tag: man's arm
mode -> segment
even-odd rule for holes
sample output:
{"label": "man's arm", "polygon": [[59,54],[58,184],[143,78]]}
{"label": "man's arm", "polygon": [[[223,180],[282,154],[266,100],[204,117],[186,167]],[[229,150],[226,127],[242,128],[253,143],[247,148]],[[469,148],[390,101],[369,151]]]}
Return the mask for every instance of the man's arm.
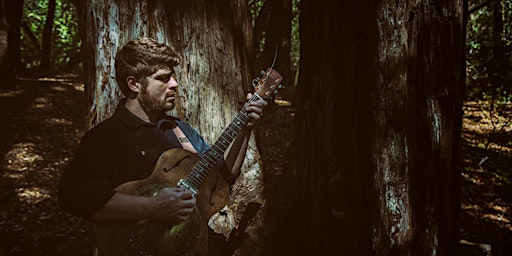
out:
{"label": "man's arm", "polygon": [[[227,170],[225,177],[229,184],[230,184],[239,176],[241,167],[244,161],[249,139],[251,134],[252,129],[258,120],[261,118],[263,109],[268,103],[265,100],[261,99],[253,102],[250,102],[246,108],[246,112],[250,118],[250,120],[246,126],[241,131],[237,136],[228,149],[225,154],[224,159],[225,166]],[[246,99],[250,99],[253,95],[248,94]]]}
{"label": "man's arm", "polygon": [[181,221],[186,220],[193,210],[195,199],[190,191],[177,188],[164,188],[155,197],[147,197],[131,195],[118,192],[97,212],[90,219],[94,221],[125,221],[145,219],[151,219],[158,220],[169,223],[175,223]]}

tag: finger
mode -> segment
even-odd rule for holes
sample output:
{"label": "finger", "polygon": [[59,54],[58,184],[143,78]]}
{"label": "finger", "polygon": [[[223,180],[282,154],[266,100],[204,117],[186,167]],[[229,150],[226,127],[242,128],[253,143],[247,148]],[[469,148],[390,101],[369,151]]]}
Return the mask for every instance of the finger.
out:
{"label": "finger", "polygon": [[258,99],[260,100],[249,102],[248,106],[254,106],[263,107],[268,105],[268,102],[262,99]]}
{"label": "finger", "polygon": [[178,215],[189,215],[193,212],[194,208],[184,208],[178,211]]}
{"label": "finger", "polygon": [[247,115],[253,120],[259,120],[261,116],[261,113],[259,114],[255,112],[251,112]]}
{"label": "finger", "polygon": [[253,94],[252,93],[248,93],[246,96],[246,100],[247,100],[251,99]]}
{"label": "finger", "polygon": [[193,198],[193,193],[189,190],[183,190],[185,191],[181,191],[179,195],[177,196],[181,199],[188,199]]}
{"label": "finger", "polygon": [[257,113],[255,114],[261,115],[263,111],[261,108],[254,106],[246,108],[246,112],[247,112],[249,116],[252,113]]}
{"label": "finger", "polygon": [[180,203],[181,206],[185,208],[193,208],[195,204],[195,199],[191,199],[187,200],[182,200]]}
{"label": "finger", "polygon": [[163,188],[161,191],[161,192],[168,193],[174,193],[182,191],[184,189],[177,187],[165,187],[167,188]]}

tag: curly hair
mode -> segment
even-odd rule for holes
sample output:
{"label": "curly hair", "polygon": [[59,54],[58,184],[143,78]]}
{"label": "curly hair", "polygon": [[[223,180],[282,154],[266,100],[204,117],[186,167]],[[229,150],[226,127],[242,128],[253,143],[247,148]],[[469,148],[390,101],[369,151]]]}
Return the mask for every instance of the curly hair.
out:
{"label": "curly hair", "polygon": [[175,51],[170,47],[151,38],[138,38],[128,42],[117,51],[115,60],[116,78],[117,82],[122,93],[126,96],[130,91],[126,79],[128,76],[132,76],[143,83],[146,83],[146,77],[154,73],[160,69],[171,68],[179,64],[179,58]]}

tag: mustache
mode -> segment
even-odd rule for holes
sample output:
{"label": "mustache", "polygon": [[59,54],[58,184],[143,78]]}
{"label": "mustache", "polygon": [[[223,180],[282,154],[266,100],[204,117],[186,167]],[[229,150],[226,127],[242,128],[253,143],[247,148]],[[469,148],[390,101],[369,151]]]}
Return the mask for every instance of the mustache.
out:
{"label": "mustache", "polygon": [[171,90],[168,94],[166,94],[167,97],[176,96],[177,94],[177,92],[175,88],[174,88],[172,89]]}

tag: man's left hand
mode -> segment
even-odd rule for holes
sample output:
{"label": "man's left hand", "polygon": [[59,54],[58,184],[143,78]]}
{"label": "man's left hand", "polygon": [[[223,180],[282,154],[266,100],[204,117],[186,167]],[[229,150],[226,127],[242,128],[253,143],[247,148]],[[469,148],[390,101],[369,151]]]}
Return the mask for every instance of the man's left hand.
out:
{"label": "man's left hand", "polygon": [[[245,110],[250,118],[250,119],[247,125],[248,128],[252,128],[262,116],[263,110],[264,107],[268,105],[268,102],[262,99],[258,99],[258,100],[250,102],[248,104]],[[253,96],[250,92],[248,95],[247,93],[247,100],[248,100]]]}

